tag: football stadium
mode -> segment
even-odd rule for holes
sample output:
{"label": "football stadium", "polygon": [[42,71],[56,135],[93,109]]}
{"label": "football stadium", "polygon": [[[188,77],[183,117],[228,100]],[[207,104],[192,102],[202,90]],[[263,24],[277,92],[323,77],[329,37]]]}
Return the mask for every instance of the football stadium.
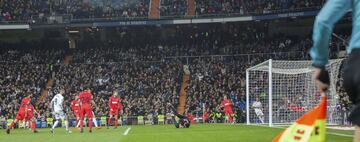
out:
{"label": "football stadium", "polygon": [[0,142],[101,142],[140,142],[144,141],[155,142],[342,142],[360,142],[360,11],[360,0],[188,0],[0,0]]}

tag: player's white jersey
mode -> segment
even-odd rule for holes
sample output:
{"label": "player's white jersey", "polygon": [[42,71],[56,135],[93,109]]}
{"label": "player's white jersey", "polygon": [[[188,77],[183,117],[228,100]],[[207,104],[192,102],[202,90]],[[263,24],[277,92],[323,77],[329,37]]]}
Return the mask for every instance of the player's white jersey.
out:
{"label": "player's white jersey", "polygon": [[53,109],[55,113],[59,112],[63,112],[63,107],[64,97],[62,95],[58,94],[56,95],[55,95],[51,102]]}
{"label": "player's white jersey", "polygon": [[252,107],[255,109],[261,109],[262,107],[262,105],[260,101],[255,101],[254,103],[253,101]]}
{"label": "player's white jersey", "polygon": [[255,101],[252,105],[252,106],[254,109],[257,116],[261,116],[264,115],[262,111],[262,105],[260,101]]}

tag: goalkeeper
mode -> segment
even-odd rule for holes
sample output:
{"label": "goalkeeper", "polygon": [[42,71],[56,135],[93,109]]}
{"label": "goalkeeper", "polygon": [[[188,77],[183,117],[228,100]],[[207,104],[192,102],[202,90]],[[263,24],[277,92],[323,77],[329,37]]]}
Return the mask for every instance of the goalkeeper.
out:
{"label": "goalkeeper", "polygon": [[360,18],[360,0],[328,0],[321,10],[317,16],[314,24],[313,33],[313,46],[310,52],[313,62],[313,66],[317,68],[314,73],[313,76],[316,82],[318,89],[322,92],[326,91],[330,83],[328,72],[325,70],[325,66],[328,62],[328,55],[329,53],[328,48],[329,42],[333,28],[334,24],[341,18],[350,10],[352,10],[353,22],[352,36],[350,42],[347,52],[350,54],[348,62],[345,66],[344,75],[344,87],[350,98],[355,107],[350,114],[349,119],[355,126],[355,131],[354,142],[360,142],[360,75]]}
{"label": "goalkeeper", "polygon": [[[175,108],[169,103],[167,105],[169,106],[172,111],[173,111],[174,115],[172,118],[174,124],[176,128],[189,128],[190,126],[190,121],[186,116],[182,115],[181,115],[178,113],[177,112]],[[175,116],[179,118],[179,120],[177,121],[175,120]]]}

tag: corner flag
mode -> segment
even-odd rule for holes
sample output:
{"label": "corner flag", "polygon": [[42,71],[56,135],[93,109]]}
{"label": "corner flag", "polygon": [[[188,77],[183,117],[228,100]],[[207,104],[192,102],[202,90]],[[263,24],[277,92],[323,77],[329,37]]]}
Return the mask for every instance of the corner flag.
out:
{"label": "corner flag", "polygon": [[323,96],[321,102],[314,108],[308,112],[306,113],[297,120],[288,128],[276,137],[274,138],[272,142],[325,142],[326,120],[326,96]]}

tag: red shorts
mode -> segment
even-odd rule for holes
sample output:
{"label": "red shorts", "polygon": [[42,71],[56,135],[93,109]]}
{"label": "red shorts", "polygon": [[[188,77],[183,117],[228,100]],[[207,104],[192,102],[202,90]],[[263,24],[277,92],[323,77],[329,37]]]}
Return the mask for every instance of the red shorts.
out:
{"label": "red shorts", "polygon": [[19,120],[24,120],[25,118],[25,114],[27,113],[23,112],[20,112],[20,110],[17,114],[16,119]]}
{"label": "red shorts", "polygon": [[84,119],[85,113],[88,118],[92,118],[93,117],[92,110],[90,106],[84,106],[81,108],[80,115],[82,119],[83,117]]}
{"label": "red shorts", "polygon": [[29,114],[29,112],[25,119],[27,121],[29,121],[34,117],[33,114]]}
{"label": "red shorts", "polygon": [[119,113],[119,109],[115,108],[111,108],[109,112],[110,115],[118,115]]}
{"label": "red shorts", "polygon": [[225,115],[230,116],[233,114],[232,109],[225,109]]}

